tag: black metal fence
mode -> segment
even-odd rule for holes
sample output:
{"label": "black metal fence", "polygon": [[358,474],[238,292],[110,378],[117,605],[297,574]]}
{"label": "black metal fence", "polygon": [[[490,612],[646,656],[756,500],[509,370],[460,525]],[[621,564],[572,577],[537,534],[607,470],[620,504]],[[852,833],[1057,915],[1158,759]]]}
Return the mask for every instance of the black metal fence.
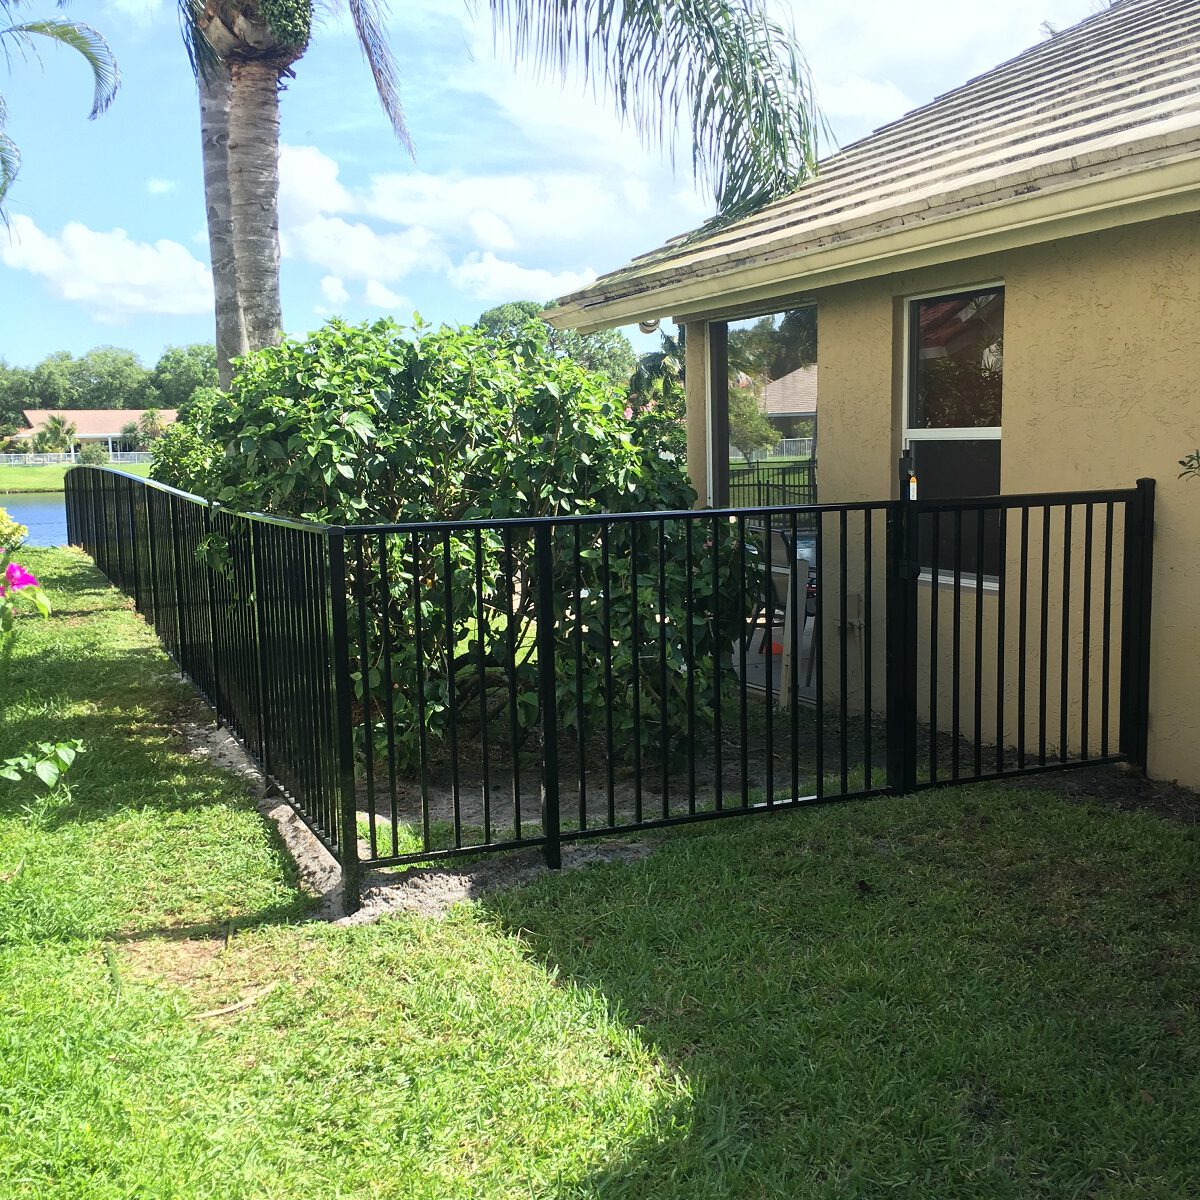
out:
{"label": "black metal fence", "polygon": [[729,465],[729,501],[731,507],[764,507],[817,504],[817,466],[815,458],[784,464],[756,463]]}
{"label": "black metal fence", "polygon": [[1153,483],[1118,491],[944,501],[811,505],[340,528],[231,512],[116,471],[80,467],[67,475],[68,532],[154,623],[170,653],[343,866],[349,902],[356,902],[360,868],[536,845],[557,865],[562,843],[598,835],[1104,761],[1145,762]]}

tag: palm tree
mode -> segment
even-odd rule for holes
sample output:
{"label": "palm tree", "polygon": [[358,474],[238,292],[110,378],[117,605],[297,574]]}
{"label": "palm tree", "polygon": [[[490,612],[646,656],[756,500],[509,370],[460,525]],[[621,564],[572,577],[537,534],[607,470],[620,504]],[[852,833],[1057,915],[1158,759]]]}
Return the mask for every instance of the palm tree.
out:
{"label": "palm tree", "polygon": [[36,452],[70,454],[74,457],[74,448],[77,431],[76,426],[59,415],[55,414],[48,417],[45,423],[34,438],[34,448]]}
{"label": "palm tree", "polygon": [[[28,7],[28,0],[0,0],[0,56],[9,64],[15,52],[19,57],[37,56],[38,41],[43,40],[75,49],[91,67],[94,83],[93,100],[89,118],[96,118],[111,104],[120,83],[119,69],[109,47],[101,35],[89,25],[60,19],[21,20],[21,10]],[[4,95],[0,94],[0,216],[3,216],[3,202],[17,175],[21,163],[17,145],[3,132],[7,111]],[[58,7],[64,7],[68,0],[58,0]]]}
{"label": "palm tree", "polygon": [[[664,146],[673,159],[675,129],[685,116],[692,127],[691,161],[695,180],[712,191],[721,218],[736,217],[793,188],[815,170],[818,119],[807,68],[791,34],[766,14],[766,0],[626,0],[622,5],[576,3],[571,0],[489,0],[496,31],[508,40],[515,56],[566,78],[573,70],[603,86],[621,117],[630,121],[646,143]],[[191,62],[199,81],[206,204],[215,296],[218,369],[222,387],[229,386],[231,357],[278,340],[280,327],[278,212],[279,89],[309,44],[315,0],[178,0]],[[397,70],[384,38],[385,0],[328,0],[330,6],[348,9],[386,114],[405,149],[413,149],[399,98]]]}
{"label": "palm tree", "polygon": [[149,408],[143,412],[137,423],[137,429],[144,448],[163,435],[165,429],[159,408]]}

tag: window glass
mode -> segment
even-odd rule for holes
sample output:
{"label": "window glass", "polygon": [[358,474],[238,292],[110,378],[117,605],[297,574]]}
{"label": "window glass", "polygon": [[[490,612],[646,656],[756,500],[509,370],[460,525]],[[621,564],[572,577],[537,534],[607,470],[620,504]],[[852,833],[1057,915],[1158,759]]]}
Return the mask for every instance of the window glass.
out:
{"label": "window glass", "polygon": [[815,457],[817,414],[817,311],[810,305],[774,314],[730,323],[728,330],[727,370],[729,391],[730,461],[744,466],[752,460],[780,460]]}
{"label": "window glass", "polygon": [[[1001,286],[909,301],[909,343],[905,443],[911,453],[921,499],[931,500],[980,497],[999,494],[1001,481],[1001,419],[1002,409],[1004,292]],[[998,512],[964,512],[958,522],[950,513],[935,521],[930,513],[921,516],[919,543],[920,565],[944,575],[959,569],[964,575],[996,575],[1000,556]]]}
{"label": "window glass", "polygon": [[981,428],[1001,425],[1004,294],[1002,288],[986,291],[911,301],[909,406],[908,425],[913,429]]}

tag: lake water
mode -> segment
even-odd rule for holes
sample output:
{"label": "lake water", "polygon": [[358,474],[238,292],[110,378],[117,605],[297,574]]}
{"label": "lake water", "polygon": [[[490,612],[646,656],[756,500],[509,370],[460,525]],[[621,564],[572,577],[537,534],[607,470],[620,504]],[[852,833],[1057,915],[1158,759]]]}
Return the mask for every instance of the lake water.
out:
{"label": "lake water", "polygon": [[66,526],[65,501],[63,493],[0,493],[0,508],[4,508],[13,519],[29,528],[28,544],[36,546],[53,546],[65,544],[67,539]]}

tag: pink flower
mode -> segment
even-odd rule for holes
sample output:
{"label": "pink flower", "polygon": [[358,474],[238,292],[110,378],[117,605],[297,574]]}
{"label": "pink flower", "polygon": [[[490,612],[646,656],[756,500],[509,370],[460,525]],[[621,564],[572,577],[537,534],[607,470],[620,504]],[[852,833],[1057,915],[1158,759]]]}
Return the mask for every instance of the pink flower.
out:
{"label": "pink flower", "polygon": [[37,579],[21,565],[15,562],[10,562],[5,573],[5,583],[14,591],[26,588],[39,586]]}
{"label": "pink flower", "polygon": [[632,407],[628,406],[624,409],[624,415],[627,420],[632,419],[633,413]]}

